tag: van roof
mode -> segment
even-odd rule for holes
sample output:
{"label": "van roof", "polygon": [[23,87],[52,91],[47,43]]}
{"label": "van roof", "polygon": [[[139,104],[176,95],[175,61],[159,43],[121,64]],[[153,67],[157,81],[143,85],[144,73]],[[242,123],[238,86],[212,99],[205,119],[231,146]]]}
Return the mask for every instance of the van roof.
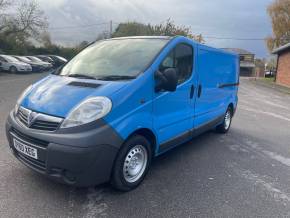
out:
{"label": "van roof", "polygon": [[108,39],[106,40],[111,40],[126,39],[162,39],[169,40],[177,36],[128,36],[126,37],[117,37]]}
{"label": "van roof", "polygon": [[208,49],[217,51],[221,53],[227,54],[235,56],[239,56],[236,53],[222,49],[213,47],[203,44],[202,44],[195,40],[191,38],[185,36],[177,35],[175,36],[134,36],[120,37],[105,39],[106,40],[114,40],[131,39],[157,39],[172,40],[173,38],[182,37],[186,38],[193,41],[197,44],[203,47]]}

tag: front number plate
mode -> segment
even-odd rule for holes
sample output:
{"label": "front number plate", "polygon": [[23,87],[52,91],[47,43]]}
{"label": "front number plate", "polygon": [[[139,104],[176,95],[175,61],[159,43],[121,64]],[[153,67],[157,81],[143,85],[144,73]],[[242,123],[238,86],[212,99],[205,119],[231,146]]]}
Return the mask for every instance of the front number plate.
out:
{"label": "front number plate", "polygon": [[16,139],[13,139],[14,146],[17,151],[22,153],[26,155],[35,159],[38,159],[37,149],[34,148],[30,146],[24,144]]}

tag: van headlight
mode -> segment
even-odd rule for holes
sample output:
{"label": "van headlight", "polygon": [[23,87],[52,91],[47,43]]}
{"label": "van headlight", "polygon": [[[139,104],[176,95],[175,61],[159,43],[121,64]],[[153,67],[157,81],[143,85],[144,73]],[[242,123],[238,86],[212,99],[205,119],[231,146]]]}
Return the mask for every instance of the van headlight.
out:
{"label": "van headlight", "polygon": [[106,97],[100,96],[96,97],[92,97],[85,100],[78,105],[70,111],[70,112],[63,122],[61,126],[61,128],[66,128],[73,127],[81,125],[86,124],[99,119],[103,117],[109,113],[112,107],[112,103],[110,99]]}
{"label": "van headlight", "polygon": [[29,92],[31,91],[32,87],[32,85],[31,85],[27,87],[22,93],[18,99],[14,108],[14,111],[15,115],[17,114],[20,106],[23,100],[26,96],[28,93]]}

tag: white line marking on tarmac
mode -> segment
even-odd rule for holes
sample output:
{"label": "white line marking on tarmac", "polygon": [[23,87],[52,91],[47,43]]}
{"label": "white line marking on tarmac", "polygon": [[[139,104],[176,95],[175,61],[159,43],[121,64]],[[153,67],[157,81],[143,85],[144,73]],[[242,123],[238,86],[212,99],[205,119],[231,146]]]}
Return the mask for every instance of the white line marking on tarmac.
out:
{"label": "white line marking on tarmac", "polygon": [[247,140],[243,143],[245,143],[245,145],[239,144],[235,144],[229,145],[229,149],[236,152],[242,151],[241,152],[247,153],[251,152],[251,153],[255,152],[256,154],[264,156],[276,161],[277,161],[283,165],[290,167],[290,158],[283,156],[274,152],[263,149],[259,144],[250,140]]}
{"label": "white line marking on tarmac", "polygon": [[276,154],[276,153],[264,150],[263,153],[272,159],[273,159],[285,165],[290,167],[290,158],[284,157],[282,155]]}
{"label": "white line marking on tarmac", "polygon": [[[252,106],[257,105],[256,99],[257,100],[268,105],[279,108],[287,110],[290,110],[289,106],[281,105],[283,104],[271,101],[266,100],[262,100],[258,98],[257,99],[256,97],[254,102],[252,101],[247,100],[243,99],[240,99],[239,101],[244,104],[250,105]],[[254,98],[250,99],[253,100],[253,99]]]}
{"label": "white line marking on tarmac", "polygon": [[256,187],[261,188],[265,191],[273,198],[277,201],[290,202],[290,198],[289,194],[281,190],[274,186],[274,184],[270,182],[268,182],[264,180],[265,176],[263,176],[256,174],[253,173],[249,170],[238,169],[238,168],[232,166],[232,167],[236,174],[244,178],[254,184]]}
{"label": "white line marking on tarmac", "polygon": [[243,106],[239,106],[239,109],[245,110],[251,112],[263,114],[274,117],[275,118],[290,122],[290,118],[274,113],[260,110],[255,109]]}

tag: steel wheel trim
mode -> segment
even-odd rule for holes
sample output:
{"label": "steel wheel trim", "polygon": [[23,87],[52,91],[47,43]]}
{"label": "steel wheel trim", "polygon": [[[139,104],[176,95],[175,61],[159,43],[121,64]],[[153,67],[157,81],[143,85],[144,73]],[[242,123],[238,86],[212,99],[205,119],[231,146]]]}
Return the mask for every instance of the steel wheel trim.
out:
{"label": "steel wheel trim", "polygon": [[147,151],[145,147],[141,145],[136,145],[128,152],[125,158],[124,164],[123,167],[123,174],[124,178],[127,182],[131,183],[135,182],[141,178],[145,171],[147,165],[148,159],[148,155]]}
{"label": "steel wheel trim", "polygon": [[230,110],[228,110],[225,115],[224,122],[224,127],[226,130],[230,127],[231,121],[231,114]]}

